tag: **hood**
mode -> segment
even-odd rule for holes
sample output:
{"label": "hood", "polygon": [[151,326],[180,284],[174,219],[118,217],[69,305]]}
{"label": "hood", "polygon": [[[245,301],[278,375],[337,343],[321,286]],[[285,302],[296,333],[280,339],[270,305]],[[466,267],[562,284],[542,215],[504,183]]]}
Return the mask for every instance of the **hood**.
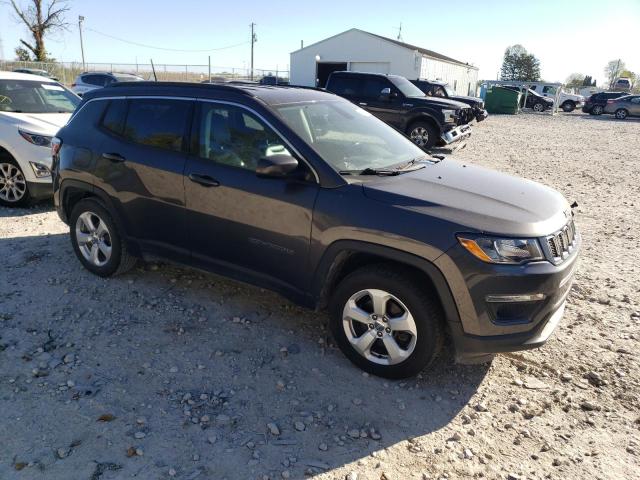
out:
{"label": "hood", "polygon": [[426,105],[435,106],[446,109],[456,109],[469,108],[468,104],[464,103],[441,97],[430,97],[426,96],[424,97],[406,97],[405,103],[410,103],[414,105],[414,106],[418,106],[422,104]]}
{"label": "hood", "polygon": [[538,183],[491,170],[448,159],[421,169],[396,176],[376,177],[362,185],[366,197],[402,208],[412,210],[449,221],[460,225],[460,231],[473,230],[500,235],[531,237],[545,236],[558,230],[566,224],[571,213],[568,203],[559,192]]}
{"label": "hood", "polygon": [[480,98],[478,97],[466,96],[456,95],[452,97],[449,97],[453,100],[466,103],[468,104],[477,103],[481,103],[484,101]]}
{"label": "hood", "polygon": [[51,136],[55,135],[59,129],[65,125],[71,116],[71,113],[26,113],[0,112],[0,117],[3,117],[11,123],[30,132]]}

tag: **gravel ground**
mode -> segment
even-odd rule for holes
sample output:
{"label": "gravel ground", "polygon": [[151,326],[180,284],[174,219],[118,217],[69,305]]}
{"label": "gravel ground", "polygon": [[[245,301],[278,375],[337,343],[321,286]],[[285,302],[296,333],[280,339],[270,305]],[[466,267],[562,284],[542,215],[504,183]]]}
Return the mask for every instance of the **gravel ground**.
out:
{"label": "gravel ground", "polygon": [[0,210],[0,479],[88,480],[124,478],[183,479],[264,479],[297,478],[377,480],[490,478],[619,479],[640,478],[640,371],[638,360],[640,333],[639,236],[640,121],[619,121],[577,114],[494,116],[477,126],[467,148],[454,154],[459,158],[550,184],[578,203],[577,224],[585,239],[581,264],[562,324],[548,344],[539,350],[497,356],[491,365],[459,366],[446,354],[430,369],[414,379],[396,382],[368,376],[351,365],[331,343],[321,315],[295,307],[273,293],[203,273],[163,264],[147,264],[124,276],[106,280],[87,273],[73,255],[66,228],[48,203],[26,210]]}

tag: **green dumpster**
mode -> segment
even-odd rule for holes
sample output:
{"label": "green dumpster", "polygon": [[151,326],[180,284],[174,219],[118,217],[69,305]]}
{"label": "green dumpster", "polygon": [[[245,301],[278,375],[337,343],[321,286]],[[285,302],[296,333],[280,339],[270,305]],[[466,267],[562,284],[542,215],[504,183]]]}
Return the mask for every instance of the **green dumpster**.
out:
{"label": "green dumpster", "polygon": [[485,108],[489,113],[510,114],[517,114],[519,111],[519,106],[521,94],[520,92],[495,85],[488,88],[485,95]]}

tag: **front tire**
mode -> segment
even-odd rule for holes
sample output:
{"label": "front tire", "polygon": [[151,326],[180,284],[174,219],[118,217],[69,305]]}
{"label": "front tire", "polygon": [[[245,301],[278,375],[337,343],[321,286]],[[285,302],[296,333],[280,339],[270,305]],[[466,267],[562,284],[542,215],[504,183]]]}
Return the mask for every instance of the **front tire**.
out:
{"label": "front tire", "polygon": [[626,119],[628,115],[628,111],[626,109],[622,108],[615,111],[615,118],[622,120]]}
{"label": "front tire", "polygon": [[70,234],[72,245],[77,257],[85,268],[98,276],[107,277],[124,273],[135,266],[136,258],[129,253],[121,231],[117,227],[110,213],[95,199],[83,199],[74,206],[70,218]]}
{"label": "front tire", "polygon": [[395,267],[381,264],[362,268],[348,275],[336,288],[330,303],[330,325],[335,341],[345,356],[364,371],[382,377],[394,379],[414,376],[428,366],[436,357],[443,343],[443,314],[439,303],[425,287],[424,282],[419,282],[410,272]]}
{"label": "front tire", "polygon": [[592,114],[597,116],[602,114],[604,110],[604,108],[600,105],[595,105],[591,111],[591,115]]}
{"label": "front tire", "polygon": [[561,107],[564,112],[568,113],[573,111],[576,107],[574,102],[570,101],[565,101],[562,105]]}
{"label": "front tire", "polygon": [[533,109],[534,111],[539,113],[544,111],[545,109],[544,103],[538,102],[533,105]]}
{"label": "front tire", "polygon": [[438,129],[437,129],[429,122],[418,121],[411,124],[407,132],[408,136],[415,144],[424,149],[432,148],[440,138]]}
{"label": "front tire", "polygon": [[25,176],[20,167],[12,158],[0,158],[0,205],[11,207],[23,207],[31,204],[31,196],[29,192]]}

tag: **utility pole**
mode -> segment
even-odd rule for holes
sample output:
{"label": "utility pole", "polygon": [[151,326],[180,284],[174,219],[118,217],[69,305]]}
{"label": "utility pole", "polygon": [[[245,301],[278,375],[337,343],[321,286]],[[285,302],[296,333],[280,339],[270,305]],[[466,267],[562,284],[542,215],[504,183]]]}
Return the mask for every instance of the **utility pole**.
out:
{"label": "utility pole", "polygon": [[250,80],[253,80],[254,76],[254,43],[258,40],[254,31],[254,26],[255,28],[256,24],[252,22],[250,25],[251,29],[251,54],[250,75]]}
{"label": "utility pole", "polygon": [[83,42],[82,27],[82,23],[85,19],[85,17],[83,16],[79,16],[78,19],[78,23],[80,39],[81,53],[82,57],[83,71],[86,71],[86,66],[84,53]]}
{"label": "utility pole", "polygon": [[398,32],[397,39],[398,41],[402,41],[402,22],[400,22],[398,29],[397,27]]}

